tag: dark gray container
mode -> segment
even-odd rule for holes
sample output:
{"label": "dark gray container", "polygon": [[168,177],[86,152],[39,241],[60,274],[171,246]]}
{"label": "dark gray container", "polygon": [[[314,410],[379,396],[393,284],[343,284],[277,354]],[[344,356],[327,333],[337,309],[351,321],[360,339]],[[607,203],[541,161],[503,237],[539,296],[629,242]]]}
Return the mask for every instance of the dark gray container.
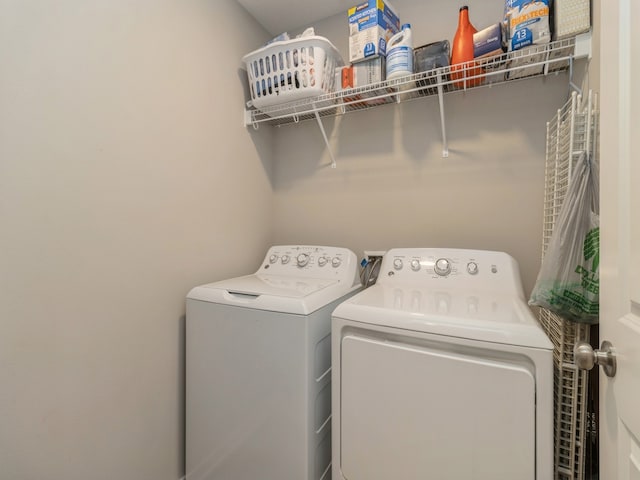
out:
{"label": "dark gray container", "polygon": [[[414,73],[429,72],[437,68],[449,66],[450,50],[449,40],[444,40],[427,44],[414,49]],[[432,74],[428,75],[424,78],[417,81],[418,86],[427,87],[420,90],[420,94],[427,95],[434,93],[430,91],[437,82],[437,77],[436,72],[432,72]],[[443,74],[443,81],[447,79]]]}

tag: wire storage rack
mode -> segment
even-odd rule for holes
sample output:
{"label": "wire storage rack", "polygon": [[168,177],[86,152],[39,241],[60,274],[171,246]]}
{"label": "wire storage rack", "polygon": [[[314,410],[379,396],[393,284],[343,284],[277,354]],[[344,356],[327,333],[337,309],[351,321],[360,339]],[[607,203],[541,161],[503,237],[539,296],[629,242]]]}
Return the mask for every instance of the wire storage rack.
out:
{"label": "wire storage rack", "polygon": [[[585,480],[585,456],[587,437],[587,407],[589,372],[578,369],[574,362],[573,348],[578,341],[590,341],[591,326],[569,321],[546,309],[540,309],[539,321],[554,345],[554,467],[556,480]],[[574,92],[569,100],[547,124],[547,132],[543,234],[543,259],[546,252],[555,223],[570,182],[574,165],[581,153],[586,151],[597,165],[598,159],[598,136],[599,114],[597,106],[597,96],[590,92],[586,98]]]}
{"label": "wire storage rack", "polygon": [[[438,68],[395,79],[337,91],[297,101],[258,107],[251,101],[247,102],[244,112],[244,125],[258,129],[261,124],[277,126],[288,125],[316,119],[335,168],[336,164],[322,121],[322,117],[332,117],[394,103],[402,103],[432,96],[438,96],[443,150],[442,157],[449,157],[444,106],[445,94],[498,85],[535,77],[553,75],[569,71],[569,84],[575,87],[572,81],[574,60],[591,56],[591,32],[541,45],[535,45],[488,59],[472,61],[457,65]],[[285,83],[278,91],[269,91],[270,96],[294,86]]]}
{"label": "wire storage rack", "polygon": [[438,68],[392,80],[374,83],[364,86],[342,90],[295,102],[288,102],[258,109],[249,102],[245,124],[256,126],[261,123],[273,125],[284,125],[314,119],[317,112],[321,116],[334,116],[375,107],[391,103],[401,103],[426,97],[458,91],[491,86],[531,77],[565,71],[570,68],[577,39],[574,37],[546,44],[535,46],[493,57],[482,62],[473,61],[458,65]]}

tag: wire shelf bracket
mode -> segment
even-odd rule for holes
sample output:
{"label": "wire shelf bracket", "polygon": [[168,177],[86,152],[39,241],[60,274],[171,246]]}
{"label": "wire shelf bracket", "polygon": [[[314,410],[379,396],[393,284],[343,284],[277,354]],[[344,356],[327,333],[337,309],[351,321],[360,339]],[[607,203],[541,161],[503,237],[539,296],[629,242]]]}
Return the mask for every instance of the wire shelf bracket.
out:
{"label": "wire shelf bracket", "polygon": [[328,152],[331,159],[331,168],[335,169],[337,166],[336,160],[331,148],[323,123],[319,114],[314,107],[314,112],[317,122],[325,143]]}

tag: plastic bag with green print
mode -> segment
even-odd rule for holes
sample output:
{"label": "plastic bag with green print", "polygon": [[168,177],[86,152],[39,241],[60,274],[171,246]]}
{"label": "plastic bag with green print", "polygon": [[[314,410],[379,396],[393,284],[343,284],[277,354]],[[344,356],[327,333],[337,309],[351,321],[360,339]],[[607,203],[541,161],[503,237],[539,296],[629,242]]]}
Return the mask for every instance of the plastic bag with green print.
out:
{"label": "plastic bag with green print", "polygon": [[543,307],[573,321],[592,324],[598,322],[599,312],[599,186],[597,165],[593,165],[587,155],[582,154],[576,162],[567,193],[559,212],[529,304]]}

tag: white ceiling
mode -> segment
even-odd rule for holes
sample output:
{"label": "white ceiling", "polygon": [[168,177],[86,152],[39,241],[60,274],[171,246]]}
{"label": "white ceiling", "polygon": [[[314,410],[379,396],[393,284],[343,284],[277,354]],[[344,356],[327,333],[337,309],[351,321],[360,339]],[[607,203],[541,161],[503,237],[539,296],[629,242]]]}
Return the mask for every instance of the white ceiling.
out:
{"label": "white ceiling", "polygon": [[341,13],[346,13],[349,8],[360,3],[360,0],[316,0],[304,2],[293,0],[237,0],[269,33],[275,36],[285,31],[293,31],[319,20]]}

